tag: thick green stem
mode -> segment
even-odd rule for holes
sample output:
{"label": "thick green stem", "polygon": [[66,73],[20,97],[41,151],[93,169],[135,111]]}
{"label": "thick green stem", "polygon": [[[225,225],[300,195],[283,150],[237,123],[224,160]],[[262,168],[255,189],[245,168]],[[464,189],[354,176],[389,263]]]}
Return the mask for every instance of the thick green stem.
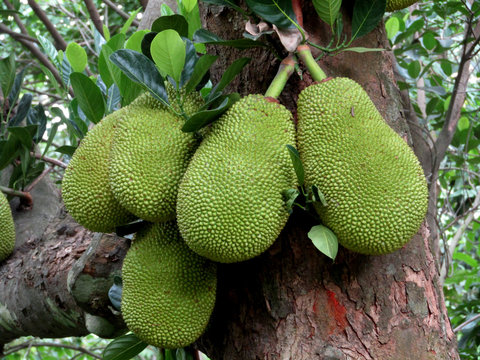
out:
{"label": "thick green stem", "polygon": [[320,67],[315,60],[308,45],[299,45],[297,48],[297,53],[300,58],[307,68],[311,75],[314,81],[319,82],[323,80],[327,77],[324,71]]}
{"label": "thick green stem", "polygon": [[280,95],[284,88],[289,78],[294,72],[296,62],[295,61],[293,55],[290,55],[282,61],[279,68],[277,73],[264,95],[265,97],[269,97],[276,98]]}

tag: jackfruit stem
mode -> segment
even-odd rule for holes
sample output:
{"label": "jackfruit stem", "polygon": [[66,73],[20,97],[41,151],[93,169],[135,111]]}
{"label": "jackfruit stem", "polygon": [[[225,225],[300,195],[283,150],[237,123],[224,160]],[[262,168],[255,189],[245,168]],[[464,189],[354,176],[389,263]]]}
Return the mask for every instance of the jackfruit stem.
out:
{"label": "jackfruit stem", "polygon": [[314,59],[309,46],[301,44],[297,48],[297,53],[300,58],[307,68],[312,77],[314,81],[320,82],[327,77],[324,71],[320,67]]}
{"label": "jackfruit stem", "polygon": [[294,72],[296,62],[293,56],[294,55],[290,55],[282,61],[276,74],[269,87],[263,96],[267,97],[271,97],[276,99],[282,92],[289,78]]}

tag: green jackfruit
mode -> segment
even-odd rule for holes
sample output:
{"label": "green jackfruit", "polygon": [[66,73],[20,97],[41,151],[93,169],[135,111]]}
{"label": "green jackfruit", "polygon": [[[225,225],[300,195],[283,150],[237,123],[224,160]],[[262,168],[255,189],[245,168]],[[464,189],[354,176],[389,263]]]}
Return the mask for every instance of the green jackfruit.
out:
{"label": "green jackfruit", "polygon": [[174,222],[153,224],[137,233],[131,247],[128,251],[123,263],[122,272],[123,286],[121,308],[123,317],[129,329],[139,338],[145,342],[160,348],[178,348],[186,346],[194,342],[203,332],[207,325],[215,304],[217,278],[216,273],[216,264],[205,259],[192,252],[183,241]]}
{"label": "green jackfruit", "polygon": [[286,108],[279,104],[267,101],[262,95],[250,95],[238,101],[218,120],[214,123],[194,155],[180,184],[177,205],[177,218],[180,231],[188,246],[197,253],[212,260],[227,263],[247,260],[264,252],[275,240],[284,226],[289,216],[284,201],[283,192],[298,185],[286,144],[295,145],[295,132],[291,114]]}
{"label": "green jackfruit", "polygon": [[114,197],[110,187],[108,173],[110,147],[117,122],[127,113],[127,108],[122,108],[102,119],[94,128],[89,131],[75,152],[66,170],[62,183],[62,196],[67,210],[78,223],[90,230],[101,232],[111,232],[117,226],[127,223],[136,218],[122,207]]}
{"label": "green jackfruit", "polygon": [[13,252],[16,238],[14,224],[10,207],[8,202],[5,196],[0,192],[0,262],[6,259]]}
{"label": "green jackfruit", "polygon": [[386,10],[387,12],[391,12],[396,10],[400,10],[408,7],[417,2],[419,0],[387,0]]}
{"label": "green jackfruit", "polygon": [[309,87],[302,91],[298,101],[298,148],[305,170],[305,182],[307,186],[316,185],[325,197],[326,207],[316,202],[316,209],[323,223],[337,235],[340,244],[349,249],[364,254],[385,254],[400,248],[417,232],[426,214],[428,198],[426,181],[421,167],[415,155],[406,142],[387,125],[366,92],[353,80],[345,78],[336,78]]}
{"label": "green jackfruit", "polygon": [[[153,222],[167,221],[175,218],[175,208],[179,182],[185,171],[189,161],[199,143],[199,139],[192,133],[186,133],[180,130],[185,123],[185,119],[168,110],[158,101],[149,94],[144,94],[128,106],[128,114],[120,121],[116,130],[110,156],[110,168],[109,175],[112,192],[121,205],[140,218]],[[200,95],[195,93],[185,97],[183,108],[190,113],[195,112],[203,103]]]}

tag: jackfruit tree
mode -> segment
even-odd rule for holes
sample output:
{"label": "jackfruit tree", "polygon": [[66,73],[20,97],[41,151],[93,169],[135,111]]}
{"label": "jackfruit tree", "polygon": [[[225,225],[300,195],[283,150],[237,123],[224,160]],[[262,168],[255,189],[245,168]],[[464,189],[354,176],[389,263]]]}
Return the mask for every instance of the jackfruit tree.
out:
{"label": "jackfruit tree", "polygon": [[[436,178],[459,117],[445,124],[445,131],[433,145],[426,142],[408,102],[402,95],[394,69],[396,65],[382,19],[384,12],[407,7],[411,2],[344,1],[336,13],[322,1],[226,1],[180,2],[177,16],[157,0],[150,0],[141,18],[140,31],[134,32],[121,25],[108,30],[92,12],[96,30],[87,53],[93,57],[81,64],[83,43],[55,53],[42,36],[38,41],[50,50],[53,77],[72,71],[62,93],[76,96],[65,111],[51,110],[67,127],[73,146],[59,146],[50,126],[42,142],[58,149],[69,162],[62,183],[54,184],[45,174],[31,190],[34,206],[27,210],[20,195],[12,200],[18,239],[13,254],[0,264],[0,355],[13,353],[10,341],[24,335],[48,338],[94,334],[141,348],[148,344],[163,349],[185,348],[190,355],[198,349],[213,359],[459,359],[456,338],[449,320],[437,268]],[[20,149],[1,173],[1,186],[24,182],[33,163],[25,162],[33,148],[25,146],[26,138],[37,136],[41,123],[33,124],[31,115],[23,132],[12,127],[9,139],[0,139],[0,154],[15,140]],[[329,227],[340,244],[334,261],[326,255],[334,242],[317,234]],[[316,66],[309,66],[296,49],[299,43],[308,44]],[[288,74],[277,69],[284,58],[295,59]],[[464,91],[459,87],[448,102],[454,104]],[[271,87],[272,79],[282,81],[282,91]],[[204,29],[191,19],[198,10]],[[434,152],[438,159],[432,163],[426,154]]]}

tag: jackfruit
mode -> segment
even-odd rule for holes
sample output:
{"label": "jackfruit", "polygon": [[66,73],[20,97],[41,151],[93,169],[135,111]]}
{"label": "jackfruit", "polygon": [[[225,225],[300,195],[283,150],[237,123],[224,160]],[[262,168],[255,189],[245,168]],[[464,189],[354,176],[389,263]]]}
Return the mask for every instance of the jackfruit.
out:
{"label": "jackfruit", "polygon": [[137,233],[123,263],[122,272],[123,285],[121,307],[122,314],[128,328],[139,338],[145,342],[160,348],[178,348],[186,346],[194,342],[203,332],[207,325],[215,303],[217,278],[216,273],[216,264],[201,257],[190,250],[181,238],[175,222],[154,223]]}
{"label": "jackfruit", "polygon": [[272,245],[287,221],[289,214],[285,205],[283,191],[297,187],[297,181],[286,144],[295,145],[295,132],[291,113],[282,105],[269,101],[261,95],[250,95],[236,102],[224,115],[214,123],[194,155],[180,184],[177,203],[177,221],[182,236],[189,247],[200,255],[215,261],[227,263],[242,261],[255,257]]}
{"label": "jackfruit", "polygon": [[307,186],[316,185],[324,196],[326,201],[326,206],[316,202],[315,207],[323,223],[337,235],[339,243],[350,250],[364,254],[385,254],[401,248],[418,230],[426,214],[428,197],[426,180],[418,160],[406,142],[387,125],[366,92],[355,81],[345,78],[336,78],[310,86],[301,92],[297,105],[298,115],[298,148],[305,170],[305,182]]}
{"label": "jackfruit", "polygon": [[127,223],[136,218],[122,207],[114,197],[110,187],[108,174],[109,154],[115,128],[120,119],[127,114],[127,107],[116,111],[102,119],[94,128],[89,131],[76,150],[69,163],[62,181],[62,196],[66,207],[70,214],[79,224],[93,231],[104,232],[111,232],[117,226]]}
{"label": "jackfruit", "polygon": [[[123,207],[138,217],[151,222],[167,221],[175,218],[175,208],[179,182],[185,171],[189,161],[199,143],[199,138],[194,134],[181,131],[185,119],[169,110],[149,94],[144,94],[128,106],[128,115],[124,116],[116,128],[110,156],[110,168],[109,175],[111,188],[115,197]],[[201,96],[195,92],[185,97],[182,108],[189,114],[195,112],[203,103]],[[174,100],[173,96],[169,97]]]}
{"label": "jackfruit", "polygon": [[10,207],[9,203],[4,195],[0,192],[0,262],[6,259],[13,252],[16,238],[14,224]]}
{"label": "jackfruit", "polygon": [[396,10],[400,10],[408,7],[417,2],[419,1],[417,0],[387,0],[386,10],[387,12],[391,12]]}

